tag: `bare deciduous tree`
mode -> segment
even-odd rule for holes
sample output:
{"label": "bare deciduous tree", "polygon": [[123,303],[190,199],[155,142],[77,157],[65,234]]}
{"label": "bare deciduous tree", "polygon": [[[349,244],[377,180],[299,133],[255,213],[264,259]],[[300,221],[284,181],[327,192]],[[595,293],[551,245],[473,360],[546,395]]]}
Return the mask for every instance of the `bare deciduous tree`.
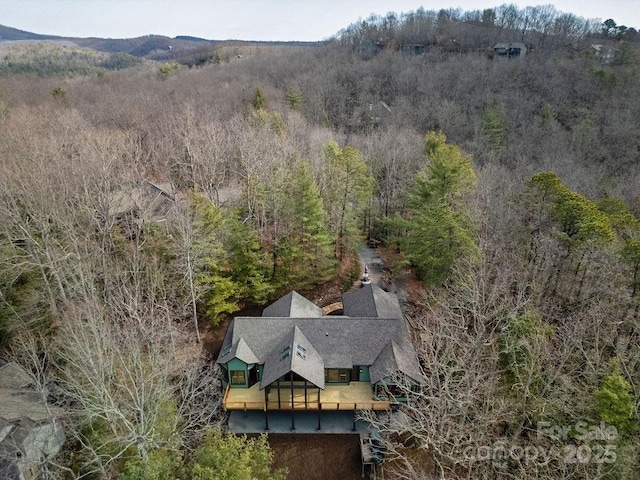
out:
{"label": "bare deciduous tree", "polygon": [[[75,305],[68,310],[51,346],[51,357],[55,359],[58,393],[70,415],[70,434],[83,445],[84,471],[95,471],[104,474],[112,469],[116,460],[133,452],[143,457],[156,448],[179,448],[196,443],[205,427],[215,424],[220,417],[220,410],[216,408],[220,397],[220,388],[216,372],[199,353],[200,348],[187,340],[184,334],[174,327],[171,319],[157,313],[142,324],[125,318],[114,319],[107,316],[104,308],[96,304]],[[208,403],[203,409],[205,398]]]}

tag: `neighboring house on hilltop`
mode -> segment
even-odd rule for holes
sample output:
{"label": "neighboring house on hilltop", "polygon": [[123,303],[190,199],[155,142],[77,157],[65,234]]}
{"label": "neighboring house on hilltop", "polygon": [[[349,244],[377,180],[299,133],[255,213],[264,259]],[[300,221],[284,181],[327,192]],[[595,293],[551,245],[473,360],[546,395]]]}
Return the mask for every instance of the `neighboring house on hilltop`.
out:
{"label": "neighboring house on hilltop", "polygon": [[510,58],[522,56],[526,55],[527,51],[527,46],[523,43],[498,43],[493,47],[493,51],[495,56]]}
{"label": "neighboring house on hilltop", "polygon": [[391,108],[383,100],[375,103],[369,103],[368,105],[355,108],[350,125],[353,128],[361,129],[369,127],[377,127],[382,124],[388,119],[392,112]]}
{"label": "neighboring house on hilltop", "polygon": [[129,238],[135,238],[143,223],[148,222],[158,222],[163,220],[176,202],[176,191],[173,185],[169,183],[163,184],[146,180],[138,185],[125,186],[111,194],[109,202],[109,213],[115,217],[116,222],[122,229],[124,234]]}
{"label": "neighboring house on hilltop", "polygon": [[401,51],[406,54],[414,55],[418,55],[423,54],[426,50],[426,45],[424,44],[416,43],[414,44],[405,44],[401,45]]}
{"label": "neighboring house on hilltop", "polygon": [[422,375],[415,351],[409,339],[404,317],[396,295],[385,291],[371,284],[366,284],[360,289],[343,294],[343,316],[322,316],[322,309],[295,292],[291,292],[264,309],[262,317],[236,317],[230,324],[217,361],[223,367],[226,390],[222,406],[227,410],[264,410],[266,422],[269,410],[351,410],[388,410],[405,399],[397,397],[394,382],[400,380],[417,386],[421,383]]}
{"label": "neighboring house on hilltop", "polygon": [[28,374],[14,362],[8,363],[0,360],[0,478],[14,480],[27,480],[37,477],[42,462],[54,456],[61,448],[65,439],[62,421],[63,411],[46,403],[41,394],[30,388],[32,381]]}

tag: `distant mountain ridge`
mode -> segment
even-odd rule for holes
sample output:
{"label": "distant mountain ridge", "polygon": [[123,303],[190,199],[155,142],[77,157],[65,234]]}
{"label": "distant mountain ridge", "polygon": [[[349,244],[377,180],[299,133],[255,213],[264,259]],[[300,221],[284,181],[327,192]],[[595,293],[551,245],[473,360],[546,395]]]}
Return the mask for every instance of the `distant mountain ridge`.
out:
{"label": "distant mountain ridge", "polygon": [[109,53],[125,53],[139,57],[147,57],[158,52],[168,52],[173,51],[180,52],[191,50],[196,47],[200,48],[205,45],[212,45],[219,42],[188,36],[182,36],[174,38],[158,35],[149,35],[126,39],[117,39],[92,37],[88,38],[66,37],[38,34],[0,25],[0,41],[23,41],[27,40],[42,41],[70,41],[79,46]]}
{"label": "distant mountain ridge", "polygon": [[135,57],[164,62],[173,61],[188,65],[200,65],[211,61],[217,57],[216,50],[225,46],[241,46],[252,45],[275,46],[281,45],[298,46],[314,46],[319,45],[323,42],[271,42],[236,40],[209,40],[188,35],[179,35],[173,38],[160,35],[148,35],[132,38],[105,38],[91,37],[87,38],[67,37],[62,37],[54,35],[43,35],[0,25],[0,46],[5,42],[33,41],[52,42],[69,42],[78,47],[113,54],[127,54]]}
{"label": "distant mountain ridge", "polygon": [[139,57],[162,61],[171,60],[179,61],[185,55],[190,56],[196,50],[205,50],[209,47],[213,48],[227,43],[242,44],[309,46],[318,45],[322,42],[274,42],[227,40],[210,40],[188,35],[181,35],[173,38],[160,35],[147,35],[133,38],[119,39],[91,37],[87,38],[67,37],[38,34],[0,25],[0,42],[7,41],[23,41],[27,40],[40,41],[70,41],[81,47],[109,53],[124,53]]}
{"label": "distant mountain ridge", "polygon": [[0,41],[7,41],[30,40],[61,40],[63,37],[59,37],[50,35],[43,35],[21,30],[14,28],[0,25]]}

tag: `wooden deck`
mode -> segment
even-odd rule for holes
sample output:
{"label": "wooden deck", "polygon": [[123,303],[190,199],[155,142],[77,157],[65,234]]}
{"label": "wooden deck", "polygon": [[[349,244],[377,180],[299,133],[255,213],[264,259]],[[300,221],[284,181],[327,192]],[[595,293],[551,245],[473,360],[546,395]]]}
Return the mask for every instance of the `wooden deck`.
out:
{"label": "wooden deck", "polygon": [[391,408],[391,402],[387,401],[374,400],[371,385],[367,382],[352,382],[348,385],[327,385],[325,390],[320,390],[320,398],[318,403],[318,389],[312,388],[306,390],[306,400],[305,396],[305,390],[301,388],[293,388],[293,406],[292,403],[291,388],[280,388],[280,402],[278,402],[278,389],[270,389],[267,403],[265,406],[265,392],[259,388],[259,384],[255,384],[250,388],[227,388],[223,401],[223,409],[228,410],[292,410],[321,410],[387,410]]}

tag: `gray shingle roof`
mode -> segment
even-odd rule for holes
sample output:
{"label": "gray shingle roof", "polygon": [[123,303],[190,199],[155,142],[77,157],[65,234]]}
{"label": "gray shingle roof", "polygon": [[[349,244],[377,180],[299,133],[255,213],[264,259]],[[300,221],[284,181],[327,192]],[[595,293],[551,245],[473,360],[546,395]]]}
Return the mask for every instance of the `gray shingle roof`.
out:
{"label": "gray shingle roof", "polygon": [[344,315],[351,317],[373,317],[396,318],[403,318],[403,314],[395,294],[387,292],[372,284],[368,284],[359,289],[352,291],[343,294],[343,309]]}
{"label": "gray shingle roof", "polygon": [[322,358],[311,343],[296,325],[290,332],[267,357],[264,363],[264,370],[260,388],[264,388],[283,376],[290,372],[294,372],[323,390],[325,386],[324,369],[324,363]]}
{"label": "gray shingle roof", "polygon": [[121,189],[116,191],[111,194],[109,204],[111,213],[116,214],[121,214],[137,210],[141,210],[144,214],[152,216],[164,216],[172,203],[175,201],[175,187],[171,184],[166,183],[162,184],[157,184],[147,180],[138,184],[130,185],[123,185]]}
{"label": "gray shingle roof", "polygon": [[225,363],[234,358],[241,360],[247,364],[251,364],[260,363],[260,361],[251,349],[243,339],[239,338],[235,343],[224,345],[221,350],[220,361],[221,363]]}
{"label": "gray shingle roof", "polygon": [[65,440],[63,423],[52,419],[47,422],[34,422],[25,419],[4,425],[0,421],[0,431],[4,434],[0,442],[0,479],[12,479],[27,478],[22,476],[29,467],[37,466],[46,458],[51,458],[59,451]]}
{"label": "gray shingle roof", "polygon": [[319,317],[323,314],[322,309],[311,302],[296,292],[292,291],[279,299],[264,309],[262,317],[289,317],[310,318]]}
{"label": "gray shingle roof", "polygon": [[422,376],[420,372],[420,367],[416,357],[414,349],[408,341],[400,341],[392,340],[387,344],[373,363],[370,368],[370,379],[372,384],[378,383],[385,378],[390,376],[398,372],[402,373],[418,383],[421,383]]}
{"label": "gray shingle roof", "polygon": [[64,430],[61,421],[56,420],[64,415],[63,410],[48,404],[41,394],[29,388],[33,383],[31,378],[25,370],[14,362],[7,363],[0,359],[0,478],[22,478],[21,473],[33,464],[37,465],[41,458],[55,455],[64,442]]}
{"label": "gray shingle roof", "polygon": [[45,421],[51,418],[63,416],[63,411],[59,408],[46,404],[40,394],[32,390],[24,389],[0,389],[0,418],[9,421],[16,421],[20,419],[28,419],[35,422]]}
{"label": "gray shingle roof", "polygon": [[422,383],[424,378],[422,372],[414,347],[407,339],[400,341],[393,341],[393,347],[394,355],[396,359],[399,371],[409,377],[417,383]]}
{"label": "gray shingle roof", "polygon": [[50,405],[46,403],[42,395],[34,390],[28,388],[33,382],[25,370],[15,362],[10,362],[0,366],[0,419],[11,422],[23,419],[27,419],[37,423],[43,421],[56,417],[60,417],[64,414],[61,409]]}
{"label": "gray shingle roof", "polygon": [[[372,383],[399,371],[418,382],[421,377],[419,366],[415,356],[415,352],[408,338],[404,317],[396,296],[372,285],[368,285],[360,289],[344,294],[345,316],[322,316],[321,311],[310,314],[314,309],[306,308],[310,302],[294,292],[280,299],[265,309],[262,317],[237,317],[230,323],[217,363],[226,363],[233,358],[238,358],[248,363],[264,363],[262,387],[268,385],[282,376],[292,371],[324,389],[324,368],[350,369],[356,365],[372,366]],[[295,355],[295,344],[303,345],[307,352],[306,362]],[[295,304],[302,307],[302,316],[286,316],[287,311],[301,311],[291,307]],[[288,346],[292,355],[282,356]]]}
{"label": "gray shingle roof", "polygon": [[0,367],[0,388],[13,388],[15,389],[28,387],[33,383],[32,380],[24,370],[14,362],[9,362]]}
{"label": "gray shingle roof", "polygon": [[[277,348],[296,325],[314,347],[323,359],[326,368],[350,368],[354,365],[372,365],[384,346],[392,339],[406,336],[403,319],[355,318],[351,318],[336,316],[328,316],[320,318],[291,318],[239,317],[230,325],[232,345],[242,337],[259,360],[264,361],[272,351]],[[218,359],[218,363],[225,363],[231,359],[226,355]]]}

